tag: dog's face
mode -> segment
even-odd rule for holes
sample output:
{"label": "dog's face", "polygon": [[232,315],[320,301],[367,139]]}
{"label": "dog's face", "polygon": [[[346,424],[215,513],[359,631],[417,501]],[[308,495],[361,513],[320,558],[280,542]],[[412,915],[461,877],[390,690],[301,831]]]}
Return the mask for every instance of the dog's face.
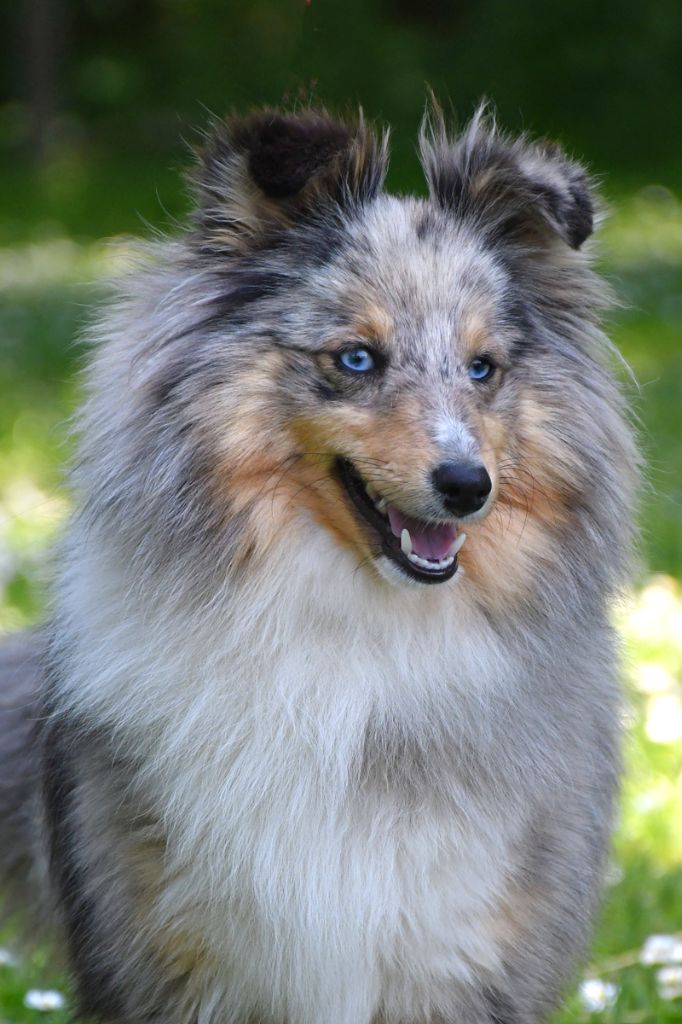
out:
{"label": "dog's face", "polygon": [[395,580],[443,583],[455,576],[467,526],[483,519],[495,505],[513,421],[512,353],[519,339],[508,276],[472,237],[467,237],[447,215],[422,204],[383,197],[351,228],[341,250],[312,278],[296,302],[301,322],[282,332],[279,343],[278,401],[293,456],[300,455],[288,474],[298,491],[297,503],[310,503],[318,520],[343,543]]}
{"label": "dog's face", "polygon": [[561,534],[568,534],[618,443],[609,385],[593,349],[602,295],[580,247],[592,230],[592,204],[585,174],[554,148],[505,140],[477,119],[457,142],[448,141],[441,124],[422,133],[422,157],[431,196],[424,200],[392,197],[382,190],[387,147],[362,124],[352,128],[307,112],[299,116],[267,114],[221,126],[203,155],[193,249],[202,272],[221,277],[221,298],[213,304],[191,374],[204,382],[191,401],[212,502],[241,526],[237,562],[260,556],[301,518],[300,511],[356,555],[357,563],[398,583],[438,584],[465,575],[494,592],[520,591]]}

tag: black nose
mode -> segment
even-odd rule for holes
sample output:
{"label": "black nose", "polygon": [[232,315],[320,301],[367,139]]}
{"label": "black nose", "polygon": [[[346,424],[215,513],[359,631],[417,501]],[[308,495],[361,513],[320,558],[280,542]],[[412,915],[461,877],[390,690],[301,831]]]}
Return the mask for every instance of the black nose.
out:
{"label": "black nose", "polygon": [[433,486],[443,497],[447,509],[455,515],[462,516],[473,513],[481,509],[491,491],[492,485],[488,472],[482,464],[471,462],[442,462],[432,473]]}

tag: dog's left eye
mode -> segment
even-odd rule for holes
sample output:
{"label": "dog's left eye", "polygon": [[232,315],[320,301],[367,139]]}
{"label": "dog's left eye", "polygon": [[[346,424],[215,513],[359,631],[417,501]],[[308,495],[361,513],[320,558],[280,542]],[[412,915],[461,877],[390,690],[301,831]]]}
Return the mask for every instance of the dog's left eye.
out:
{"label": "dog's left eye", "polygon": [[375,369],[376,365],[375,359],[371,352],[366,348],[361,346],[356,347],[342,351],[338,356],[338,360],[342,367],[354,373],[361,374]]}
{"label": "dog's left eye", "polygon": [[483,381],[489,378],[494,371],[495,367],[491,360],[484,357],[480,357],[473,360],[470,364],[468,370],[468,376],[475,381]]}

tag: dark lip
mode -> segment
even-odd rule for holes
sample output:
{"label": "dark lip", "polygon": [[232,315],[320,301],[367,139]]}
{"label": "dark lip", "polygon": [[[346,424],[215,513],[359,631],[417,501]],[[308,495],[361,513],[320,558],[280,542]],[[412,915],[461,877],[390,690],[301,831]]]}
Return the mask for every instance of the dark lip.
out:
{"label": "dark lip", "polygon": [[355,510],[378,538],[380,549],[388,557],[410,578],[422,583],[433,584],[445,582],[454,576],[458,568],[458,560],[456,556],[452,565],[445,570],[433,571],[422,569],[407,558],[400,547],[400,540],[393,535],[387,519],[378,512],[367,495],[362,478],[350,460],[339,458],[336,465],[337,475]]}

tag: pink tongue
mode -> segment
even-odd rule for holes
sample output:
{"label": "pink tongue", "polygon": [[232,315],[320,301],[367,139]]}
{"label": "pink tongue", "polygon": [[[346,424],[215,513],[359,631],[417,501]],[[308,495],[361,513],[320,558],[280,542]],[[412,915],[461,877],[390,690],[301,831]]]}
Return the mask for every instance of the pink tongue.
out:
{"label": "pink tongue", "polygon": [[424,522],[413,519],[389,504],[386,509],[392,531],[395,536],[400,539],[403,529],[407,529],[410,533],[413,553],[422,558],[432,561],[439,561],[447,557],[456,536],[456,528],[454,524],[447,523],[431,526]]}

